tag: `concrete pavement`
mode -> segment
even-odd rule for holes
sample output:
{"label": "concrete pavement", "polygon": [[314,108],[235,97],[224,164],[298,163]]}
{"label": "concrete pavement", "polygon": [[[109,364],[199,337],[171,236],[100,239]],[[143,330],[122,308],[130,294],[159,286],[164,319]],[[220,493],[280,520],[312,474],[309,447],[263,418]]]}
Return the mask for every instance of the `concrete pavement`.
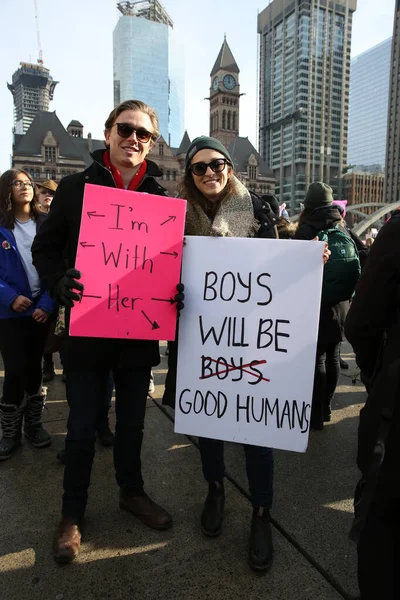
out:
{"label": "concrete pavement", "polygon": [[[166,532],[157,532],[149,529],[118,508],[118,490],[113,477],[112,450],[98,446],[92,476],[84,540],[80,556],[72,565],[61,567],[54,563],[51,553],[52,536],[59,517],[63,468],[56,461],[55,455],[63,446],[67,413],[64,385],[59,374],[49,385],[48,411],[43,414],[47,429],[53,436],[53,445],[47,449],[34,449],[25,442],[11,459],[0,464],[0,600],[85,600],[106,599],[121,600],[137,598],[144,600],[331,600],[357,598],[355,547],[347,538],[352,516],[352,494],[358,476],[355,464],[358,412],[365,399],[364,387],[358,382],[353,386],[350,379],[356,367],[349,348],[345,347],[342,356],[350,362],[350,369],[342,374],[334,405],[332,422],[321,432],[311,432],[307,454],[276,451],[275,499],[273,508],[275,561],[268,575],[254,574],[247,565],[246,558],[251,509],[248,499],[242,446],[226,443],[226,461],[228,473],[226,512],[222,535],[216,539],[204,538],[199,527],[199,517],[206,492],[195,441],[173,432],[172,410],[160,406],[166,367],[166,358],[155,371],[156,392],[148,402],[143,459],[143,467],[147,493],[170,511],[174,519],[174,528]],[[114,423],[114,407],[110,419]]]}

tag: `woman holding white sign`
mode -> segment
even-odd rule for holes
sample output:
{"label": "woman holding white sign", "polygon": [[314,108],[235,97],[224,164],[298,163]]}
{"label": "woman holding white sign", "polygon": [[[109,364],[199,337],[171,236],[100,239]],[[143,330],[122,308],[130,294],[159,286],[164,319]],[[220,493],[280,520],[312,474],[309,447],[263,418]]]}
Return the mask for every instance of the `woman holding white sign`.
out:
{"label": "woman holding white sign", "polygon": [[[271,215],[270,207],[257,196],[250,193],[233,174],[232,160],[226,148],[216,139],[203,136],[194,140],[188,150],[186,158],[186,170],[179,196],[188,200],[185,235],[205,236],[277,238],[276,228]],[[273,550],[269,511],[272,505],[273,489],[273,454],[271,448],[244,445],[247,473],[253,510],[249,548],[249,564],[256,570],[267,571],[272,564]],[[199,444],[204,477],[210,486],[201,517],[201,526],[204,534],[214,538],[221,533],[225,497],[223,481],[225,473],[224,454],[224,441],[199,438]]]}
{"label": "woman holding white sign", "polygon": [[[194,140],[188,150],[185,162],[185,174],[178,195],[188,201],[186,220],[185,235],[230,237],[239,238],[267,238],[278,239],[277,231],[270,207],[264,200],[251,192],[235,177],[233,170],[233,162],[228,151],[218,139],[202,136]],[[273,561],[273,549],[270,519],[270,511],[273,495],[273,449],[248,444],[244,444],[247,474],[253,511],[251,522],[248,556],[250,566],[257,571],[268,571]],[[218,536],[221,532],[225,499],[224,484],[225,467],[224,460],[224,441],[199,437],[199,444],[203,473],[209,487],[201,517],[201,527],[204,534],[211,537]],[[176,344],[171,343],[170,348],[169,370],[163,403],[173,405],[175,390],[173,385],[176,348]],[[328,258],[329,253],[326,249],[324,259]]]}

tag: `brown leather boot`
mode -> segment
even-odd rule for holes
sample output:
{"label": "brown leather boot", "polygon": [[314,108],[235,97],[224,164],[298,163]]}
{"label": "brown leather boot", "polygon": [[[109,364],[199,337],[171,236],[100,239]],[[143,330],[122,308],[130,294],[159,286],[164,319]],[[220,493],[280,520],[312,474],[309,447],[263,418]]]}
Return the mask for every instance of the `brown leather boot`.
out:
{"label": "brown leather boot", "polygon": [[81,541],[81,521],[75,517],[62,517],[57,529],[54,539],[53,546],[54,557],[57,563],[64,564],[69,563],[75,559],[79,552]]}
{"label": "brown leather boot", "polygon": [[124,510],[130,512],[140,519],[146,525],[154,529],[163,530],[170,528],[172,525],[172,518],[163,508],[154,502],[144,493],[141,495],[129,496],[121,489],[120,494],[119,507]]}

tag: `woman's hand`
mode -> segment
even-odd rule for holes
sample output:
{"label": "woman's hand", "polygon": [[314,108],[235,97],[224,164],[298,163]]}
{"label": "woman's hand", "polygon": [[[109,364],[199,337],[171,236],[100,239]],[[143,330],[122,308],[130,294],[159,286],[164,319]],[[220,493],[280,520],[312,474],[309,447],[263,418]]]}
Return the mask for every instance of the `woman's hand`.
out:
{"label": "woman's hand", "polygon": [[[331,253],[331,251],[330,251],[327,243],[325,241],[325,245],[323,255],[323,263],[326,264],[330,257]],[[319,239],[320,238],[316,237],[311,241],[319,241]]]}
{"label": "woman's hand", "polygon": [[11,307],[14,311],[22,313],[23,312],[24,312],[31,306],[32,302],[30,299],[22,295],[20,295],[12,302]]}
{"label": "woman's hand", "polygon": [[49,313],[39,308],[36,308],[33,313],[32,317],[39,323],[46,323],[49,317]]}

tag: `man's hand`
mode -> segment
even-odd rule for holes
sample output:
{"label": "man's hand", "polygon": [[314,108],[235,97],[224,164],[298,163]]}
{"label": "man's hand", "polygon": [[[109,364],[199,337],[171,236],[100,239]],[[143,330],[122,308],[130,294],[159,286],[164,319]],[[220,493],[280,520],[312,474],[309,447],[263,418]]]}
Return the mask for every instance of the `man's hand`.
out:
{"label": "man's hand", "polygon": [[24,312],[31,306],[32,302],[30,299],[22,295],[20,295],[12,302],[11,307],[14,311],[22,313],[23,312]]}
{"label": "man's hand", "polygon": [[[61,303],[66,306],[70,308],[74,307],[74,301],[80,302],[81,296],[84,290],[83,284],[78,281],[81,277],[81,273],[75,268],[71,268],[66,271],[64,276],[59,280],[57,287],[57,295]],[[74,292],[73,290],[78,290],[79,293]]]}
{"label": "man's hand", "polygon": [[37,308],[34,311],[32,316],[34,320],[35,320],[40,323],[46,323],[49,317],[49,313],[41,309]]}

